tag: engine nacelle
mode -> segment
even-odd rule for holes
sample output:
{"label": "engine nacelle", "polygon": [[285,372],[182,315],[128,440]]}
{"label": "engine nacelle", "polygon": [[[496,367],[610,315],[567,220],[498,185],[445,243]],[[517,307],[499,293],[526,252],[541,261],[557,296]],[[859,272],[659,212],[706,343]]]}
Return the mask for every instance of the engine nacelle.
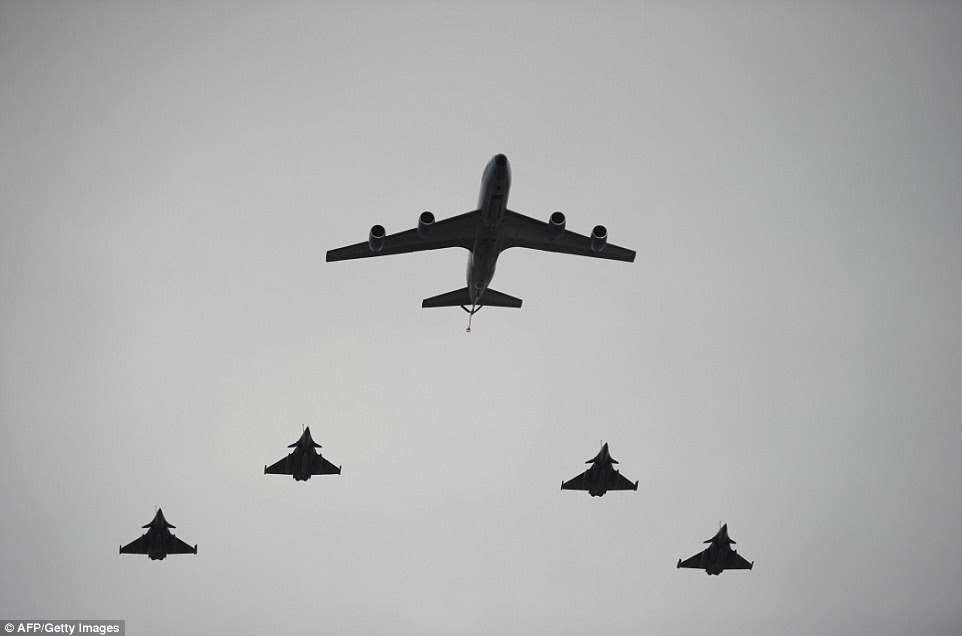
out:
{"label": "engine nacelle", "polygon": [[593,228],[590,240],[590,248],[592,252],[600,252],[605,248],[607,241],[607,231],[605,227],[606,226],[598,225]]}
{"label": "engine nacelle", "polygon": [[419,215],[417,227],[417,233],[420,238],[426,238],[429,234],[435,222],[435,217],[433,213],[429,211],[424,211]]}
{"label": "engine nacelle", "polygon": [[369,246],[372,252],[378,252],[383,249],[385,236],[385,228],[380,225],[373,225],[369,234]]}
{"label": "engine nacelle", "polygon": [[564,233],[566,221],[565,215],[559,211],[555,211],[550,215],[549,224],[552,238],[558,238]]}

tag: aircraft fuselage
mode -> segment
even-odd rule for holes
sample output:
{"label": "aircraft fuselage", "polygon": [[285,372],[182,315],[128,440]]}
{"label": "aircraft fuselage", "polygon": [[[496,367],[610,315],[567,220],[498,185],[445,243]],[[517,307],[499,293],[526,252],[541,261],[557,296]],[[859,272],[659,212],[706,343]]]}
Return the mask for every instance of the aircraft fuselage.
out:
{"label": "aircraft fuselage", "polygon": [[292,473],[295,480],[300,481],[305,481],[311,478],[311,468],[315,453],[312,448],[306,448],[296,447],[291,454],[292,468]]}
{"label": "aircraft fuselage", "polygon": [[505,215],[511,180],[510,164],[504,154],[498,154],[487,165],[482,176],[482,182],[478,205],[482,222],[479,228],[468,260],[466,276],[469,295],[473,304],[478,304],[494,275],[497,260],[502,247],[501,223]]}
{"label": "aircraft fuselage", "polygon": [[733,551],[727,545],[713,544],[709,548],[706,557],[706,572],[710,575],[719,575],[724,569],[723,563],[725,563],[729,553]]}
{"label": "aircraft fuselage", "polygon": [[152,560],[163,560],[167,554],[167,544],[169,543],[167,539],[170,535],[169,531],[164,528],[159,528],[152,525],[143,536],[144,543],[147,547],[147,551],[148,557]]}
{"label": "aircraft fuselage", "polygon": [[610,473],[613,469],[612,464],[603,462],[597,462],[588,469],[587,479],[589,494],[592,496],[603,496],[607,491],[606,484],[610,483]]}
{"label": "aircraft fuselage", "polygon": [[608,451],[607,443],[605,444],[589,469],[588,474],[589,494],[592,496],[603,496],[607,491],[606,484],[610,483],[610,473],[613,469],[613,462]]}
{"label": "aircraft fuselage", "polygon": [[603,477],[603,468],[597,464],[594,464],[589,470],[588,478],[589,492],[590,496],[602,496],[607,492],[603,485],[605,481]]}
{"label": "aircraft fuselage", "polygon": [[710,575],[718,575],[724,570],[724,566],[732,550],[728,538],[726,529],[722,529],[716,537],[714,537],[706,551],[704,556],[706,572]]}

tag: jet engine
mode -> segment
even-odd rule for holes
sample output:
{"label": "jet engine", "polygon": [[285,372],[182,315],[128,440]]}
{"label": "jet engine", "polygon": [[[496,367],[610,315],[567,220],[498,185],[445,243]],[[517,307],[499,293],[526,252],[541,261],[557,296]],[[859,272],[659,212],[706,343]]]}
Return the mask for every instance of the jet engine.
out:
{"label": "jet engine", "polygon": [[433,227],[435,221],[435,217],[433,213],[429,211],[424,211],[419,215],[417,227],[417,233],[420,238],[426,238]]}
{"label": "jet engine", "polygon": [[385,229],[382,225],[373,225],[370,231],[368,244],[372,252],[380,252],[384,245]]}
{"label": "jet engine", "polygon": [[592,252],[600,252],[605,248],[607,240],[607,231],[605,227],[601,225],[598,225],[593,228],[590,240],[590,248]]}
{"label": "jet engine", "polygon": [[549,224],[552,238],[558,238],[564,233],[566,220],[565,215],[559,211],[555,211],[550,215]]}

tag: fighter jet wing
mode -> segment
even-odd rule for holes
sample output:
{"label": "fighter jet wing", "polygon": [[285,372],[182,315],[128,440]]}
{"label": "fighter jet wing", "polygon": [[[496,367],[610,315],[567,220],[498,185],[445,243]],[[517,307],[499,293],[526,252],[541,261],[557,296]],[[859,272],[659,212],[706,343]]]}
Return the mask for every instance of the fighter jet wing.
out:
{"label": "fighter jet wing", "polygon": [[281,474],[289,475],[294,474],[289,465],[289,456],[285,456],[272,465],[264,468],[264,474]]}
{"label": "fighter jet wing", "polygon": [[478,209],[470,212],[459,215],[437,222],[432,225],[424,238],[420,236],[417,228],[383,237],[383,248],[374,252],[367,241],[328,251],[325,259],[330,262],[370,257],[455,247],[472,248],[480,220]]}
{"label": "fighter jet wing", "polygon": [[341,469],[334,465],[320,455],[317,455],[314,459],[312,464],[311,471],[311,475],[332,474],[341,474]]}
{"label": "fighter jet wing", "polygon": [[749,562],[738,554],[739,553],[732,551],[726,558],[724,566],[724,569],[752,569],[753,565],[753,562]]}
{"label": "fighter jet wing", "polygon": [[561,489],[578,490],[587,490],[585,483],[585,478],[587,470],[579,475],[565,482],[561,485]]}
{"label": "fighter jet wing", "polygon": [[607,487],[608,490],[637,490],[638,482],[633,482],[626,478],[619,472],[613,471],[610,478],[610,482]]}
{"label": "fighter jet wing", "polygon": [[171,536],[172,541],[167,551],[168,554],[196,554],[197,550],[196,546],[191,546],[186,543],[175,536]]}
{"label": "fighter jet wing", "polygon": [[511,247],[518,247],[631,262],[635,261],[635,251],[620,247],[616,245],[608,244],[600,251],[596,252],[591,249],[591,238],[566,230],[555,238],[555,231],[549,224],[507,209],[502,225],[504,232],[504,249]]}
{"label": "fighter jet wing", "polygon": [[677,568],[685,568],[704,569],[705,567],[702,563],[702,559],[705,551],[703,551],[683,561],[681,560],[678,561]]}
{"label": "fighter jet wing", "polygon": [[127,545],[120,548],[120,554],[147,554],[148,552],[146,543],[144,540],[144,535],[143,535]]}

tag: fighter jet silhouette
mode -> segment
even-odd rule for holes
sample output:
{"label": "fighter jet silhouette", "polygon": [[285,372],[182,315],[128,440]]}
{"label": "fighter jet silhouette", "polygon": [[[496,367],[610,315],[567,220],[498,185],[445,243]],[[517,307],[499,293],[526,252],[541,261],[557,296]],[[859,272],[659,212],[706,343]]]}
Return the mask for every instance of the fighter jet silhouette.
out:
{"label": "fighter jet silhouette", "polygon": [[593,465],[588,470],[566,482],[562,482],[561,489],[580,490],[587,490],[591,496],[602,496],[609,490],[638,490],[638,481],[633,483],[622,475],[612,465],[619,463],[609,455],[608,443],[605,443],[596,457],[585,462]]}
{"label": "fighter jet silhouette", "polygon": [[265,465],[263,474],[274,474],[293,475],[294,480],[303,481],[310,479],[312,475],[331,474],[341,474],[341,469],[322,457],[315,449],[322,447],[313,441],[309,427],[306,427],[300,439],[288,448],[295,448],[290,454],[269,467]]}
{"label": "fighter jet silhouette", "polygon": [[724,524],[713,538],[703,542],[710,544],[708,548],[684,561],[679,559],[676,568],[683,568],[704,569],[708,575],[717,575],[726,569],[752,569],[753,563],[746,560],[730,547],[735,541],[729,538],[727,524]]}
{"label": "fighter jet silhouette", "polygon": [[147,554],[151,560],[162,560],[169,554],[197,554],[197,545],[192,547],[172,534],[168,529],[176,527],[167,522],[161,509],[159,507],[153,520],[142,527],[147,529],[146,533],[126,546],[120,547],[119,554]]}

